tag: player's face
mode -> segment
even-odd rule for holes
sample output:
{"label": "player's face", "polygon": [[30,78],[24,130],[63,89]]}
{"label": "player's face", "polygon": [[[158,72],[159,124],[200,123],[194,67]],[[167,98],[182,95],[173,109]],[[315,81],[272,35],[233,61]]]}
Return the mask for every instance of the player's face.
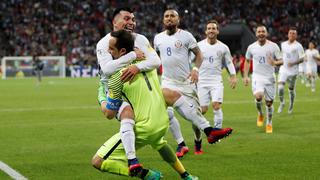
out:
{"label": "player's face", "polygon": [[125,54],[126,50],[123,48],[120,49],[120,50],[116,47],[117,39],[118,38],[112,37],[111,37],[109,41],[109,47],[108,52],[112,55],[113,59],[117,59],[123,55]]}
{"label": "player's face", "polygon": [[176,11],[172,10],[168,10],[164,12],[163,22],[165,29],[173,29],[177,27],[179,23],[179,17]]}
{"label": "player's face", "polygon": [[122,30],[122,29],[126,30],[130,32],[133,32],[136,26],[136,22],[133,13],[131,13],[127,11],[120,11],[120,13],[114,17],[113,23],[114,31]]}
{"label": "player's face", "polygon": [[315,47],[314,43],[312,42],[311,41],[308,45],[309,50],[310,49],[314,49]]}
{"label": "player's face", "polygon": [[296,40],[297,36],[297,31],[295,30],[289,30],[288,33],[288,40],[290,41],[292,41]]}
{"label": "player's face", "polygon": [[206,30],[205,32],[208,39],[216,39],[218,34],[219,34],[219,31],[217,25],[214,23],[210,23],[208,24],[207,25]]}
{"label": "player's face", "polygon": [[263,26],[259,26],[258,28],[257,26],[256,32],[256,36],[259,42],[260,41],[265,41],[267,36],[267,31],[265,27]]}

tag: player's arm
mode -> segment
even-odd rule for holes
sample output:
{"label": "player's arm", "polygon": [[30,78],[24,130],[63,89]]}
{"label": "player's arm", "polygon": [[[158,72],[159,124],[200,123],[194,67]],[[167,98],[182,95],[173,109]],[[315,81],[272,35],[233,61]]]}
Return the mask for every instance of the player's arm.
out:
{"label": "player's arm", "polygon": [[194,53],[195,56],[194,61],[194,63],[195,65],[192,70],[190,74],[190,76],[191,82],[196,83],[198,82],[199,76],[199,72],[198,72],[203,60],[203,56],[198,46],[195,47],[190,50]]}
{"label": "player's arm", "polygon": [[304,60],[305,55],[304,50],[302,46],[299,46],[298,53],[299,56],[297,61],[293,62],[289,62],[288,65],[290,67],[295,66],[293,65],[297,65],[303,62]]}
{"label": "player's arm", "polygon": [[106,110],[104,113],[107,119],[113,119],[116,115],[122,103],[122,95],[123,83],[120,79],[121,73],[119,70],[118,72],[110,77],[108,84],[108,93],[109,91],[107,98]]}
{"label": "player's arm", "polygon": [[245,86],[249,86],[248,85],[250,81],[248,74],[249,72],[250,66],[250,62],[253,57],[253,56],[250,50],[251,49],[250,47],[252,46],[249,46],[246,52],[245,57],[243,68],[243,81]]}
{"label": "player's arm", "polygon": [[250,80],[248,75],[250,67],[250,62],[251,60],[246,58],[244,62],[243,78],[243,79],[245,87],[246,86],[249,84]]}
{"label": "player's arm", "polygon": [[320,56],[318,50],[317,53],[312,57],[314,58],[318,61],[320,61]]}
{"label": "player's arm", "polygon": [[267,54],[267,60],[270,65],[275,66],[279,66],[283,64],[282,55],[282,54],[279,47],[276,44],[274,54]]}
{"label": "player's arm", "polygon": [[144,40],[143,44],[144,44],[141,50],[144,52],[145,56],[145,60],[138,63],[130,66],[123,71],[121,78],[122,81],[127,82],[125,81],[130,81],[134,79],[135,75],[139,73],[140,72],[150,71],[159,67],[161,63],[160,59],[156,52],[154,50],[150,45],[149,41],[143,36],[142,35],[143,42]]}
{"label": "player's arm", "polygon": [[235,88],[237,83],[236,72],[235,67],[232,61],[232,58],[229,48],[227,48],[224,57],[228,71],[230,75],[229,84],[230,82],[230,86],[233,90]]}

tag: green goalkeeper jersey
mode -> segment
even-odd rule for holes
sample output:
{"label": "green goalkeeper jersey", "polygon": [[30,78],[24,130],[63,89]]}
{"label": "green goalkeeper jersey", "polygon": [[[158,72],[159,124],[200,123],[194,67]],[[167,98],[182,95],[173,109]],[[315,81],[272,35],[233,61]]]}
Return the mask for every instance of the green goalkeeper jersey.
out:
{"label": "green goalkeeper jersey", "polygon": [[166,109],[166,106],[161,89],[156,69],[148,72],[144,72],[137,74],[133,81],[124,83],[119,79],[123,71],[119,71],[115,74],[110,77],[108,84],[109,91],[107,107],[108,109],[117,110],[121,107],[122,99],[125,99],[130,104],[134,112],[135,126],[136,135],[141,137],[146,136],[147,138],[149,133],[153,134],[166,128],[167,129],[169,125],[169,121]]}

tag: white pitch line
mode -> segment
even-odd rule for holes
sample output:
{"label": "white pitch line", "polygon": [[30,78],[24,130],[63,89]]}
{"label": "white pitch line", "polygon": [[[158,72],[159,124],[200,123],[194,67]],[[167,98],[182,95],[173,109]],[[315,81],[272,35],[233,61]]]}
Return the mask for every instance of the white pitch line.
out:
{"label": "white pitch line", "polygon": [[16,180],[26,180],[28,179],[16,171],[6,164],[1,161],[0,162],[0,169],[10,176],[11,177]]}

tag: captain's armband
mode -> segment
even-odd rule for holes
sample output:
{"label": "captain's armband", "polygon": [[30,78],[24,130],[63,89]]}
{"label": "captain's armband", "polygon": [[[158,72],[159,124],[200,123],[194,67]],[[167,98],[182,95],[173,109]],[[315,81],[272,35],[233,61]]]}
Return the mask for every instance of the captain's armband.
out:
{"label": "captain's armband", "polygon": [[107,97],[107,102],[106,107],[107,109],[112,110],[118,111],[122,103],[122,100],[120,99],[113,99],[109,97]]}

